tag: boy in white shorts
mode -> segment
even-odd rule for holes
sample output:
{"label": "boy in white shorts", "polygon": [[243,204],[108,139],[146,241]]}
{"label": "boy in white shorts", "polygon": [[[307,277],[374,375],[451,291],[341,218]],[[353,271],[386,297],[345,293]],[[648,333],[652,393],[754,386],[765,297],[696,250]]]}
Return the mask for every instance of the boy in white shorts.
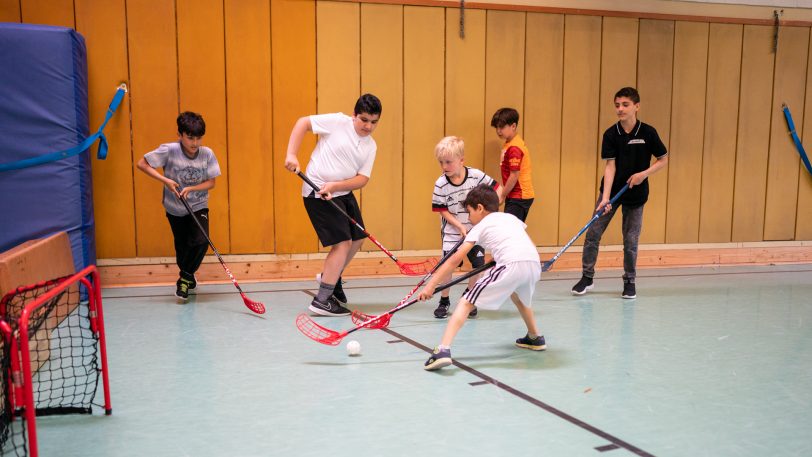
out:
{"label": "boy in white shorts", "polygon": [[[486,184],[496,189],[499,185],[496,181],[482,171],[464,165],[464,142],[460,137],[449,136],[442,139],[435,147],[435,155],[444,173],[435,182],[432,198],[432,211],[437,212],[441,215],[441,228],[442,248],[444,257],[468,232],[472,226],[463,202],[470,190],[481,184]],[[450,306],[449,289],[444,289],[442,293],[438,306],[434,311],[435,318],[442,319],[448,317],[448,311]],[[484,263],[484,249],[476,244],[468,253],[467,257],[473,268],[481,267]],[[477,282],[478,276],[469,278],[467,291]],[[439,277],[439,281],[446,282],[451,279],[451,270],[443,277]],[[475,306],[468,317],[473,319],[478,314]]]}
{"label": "boy in white shorts", "polygon": [[465,241],[451,258],[441,266],[419,294],[419,300],[426,300],[432,296],[440,279],[453,269],[473,247],[478,244],[491,251],[496,264],[467,292],[460,299],[448,323],[441,341],[424,365],[424,370],[435,370],[451,364],[451,344],[455,336],[464,324],[470,311],[476,306],[480,309],[497,310],[509,297],[517,308],[527,328],[527,335],[516,340],[516,346],[537,351],[547,349],[544,337],[539,334],[531,306],[536,283],[540,279],[541,267],[536,247],[525,231],[526,225],[513,215],[498,212],[499,198],[495,190],[486,185],[480,185],[469,191],[464,203],[473,227],[466,236]]}

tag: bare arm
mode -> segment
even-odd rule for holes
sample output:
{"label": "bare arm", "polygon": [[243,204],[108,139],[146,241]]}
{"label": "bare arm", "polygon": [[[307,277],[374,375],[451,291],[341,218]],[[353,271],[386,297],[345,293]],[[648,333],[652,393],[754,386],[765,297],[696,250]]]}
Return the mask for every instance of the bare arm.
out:
{"label": "bare arm", "polygon": [[453,272],[454,268],[462,262],[466,255],[473,248],[474,243],[465,241],[456,252],[441,265],[424,287],[418,296],[419,300],[424,301],[433,296],[435,290],[440,280]]}
{"label": "bare arm", "polygon": [[609,203],[611,196],[611,192],[616,170],[616,164],[614,159],[606,160],[603,182],[603,194],[602,192],[601,200],[598,205],[598,209],[603,208],[603,214],[608,213],[612,207]]}
{"label": "bare arm", "polygon": [[154,179],[158,180],[171,190],[176,196],[180,196],[179,188],[179,184],[163,175],[154,168],[142,157],[136,164],[137,168],[146,174]]}
{"label": "bare arm", "polygon": [[215,178],[211,178],[211,179],[204,181],[201,183],[194,186],[189,186],[184,188],[179,192],[179,196],[186,198],[189,193],[195,191],[202,191],[211,189],[215,187]]}
{"label": "bare arm", "polygon": [[504,202],[507,196],[513,189],[518,181],[519,175],[519,171],[518,170],[514,171],[511,171],[510,174],[501,191],[497,190],[498,194],[500,198],[500,204]]}
{"label": "bare arm", "polygon": [[440,213],[443,218],[450,224],[456,228],[463,237],[467,234],[467,231],[461,222],[452,214],[448,211],[441,211]]}
{"label": "bare arm", "polygon": [[313,130],[309,115],[298,119],[291,131],[285,161],[285,168],[292,172],[299,172],[300,167],[297,156],[300,147],[306,133]]}
{"label": "bare arm", "polygon": [[641,172],[635,174],[630,177],[628,181],[630,188],[640,184],[644,180],[649,176],[653,174],[661,169],[667,165],[668,161],[668,155],[666,154],[659,158],[647,169]]}

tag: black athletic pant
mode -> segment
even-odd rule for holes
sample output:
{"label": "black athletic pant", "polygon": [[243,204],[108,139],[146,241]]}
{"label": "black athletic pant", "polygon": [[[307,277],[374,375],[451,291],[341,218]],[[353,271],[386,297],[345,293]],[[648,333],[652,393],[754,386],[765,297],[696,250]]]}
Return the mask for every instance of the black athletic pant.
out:
{"label": "black athletic pant", "polygon": [[[201,264],[204,257],[208,249],[208,242],[198,226],[190,215],[184,216],[175,216],[168,213],[166,215],[170,224],[174,238],[174,244],[176,255],[176,261],[179,268],[181,277],[191,280]],[[204,228],[207,235],[209,230],[208,207],[195,212],[196,217]]]}

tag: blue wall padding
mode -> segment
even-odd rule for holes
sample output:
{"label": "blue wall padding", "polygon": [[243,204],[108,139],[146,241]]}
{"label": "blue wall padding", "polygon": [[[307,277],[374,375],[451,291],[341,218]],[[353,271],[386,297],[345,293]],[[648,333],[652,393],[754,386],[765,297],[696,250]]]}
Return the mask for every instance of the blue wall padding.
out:
{"label": "blue wall padding", "polygon": [[[7,163],[68,149],[82,142],[89,135],[86,49],[83,36],[68,28],[22,24],[0,23],[0,163]],[[89,150],[71,157],[27,168],[0,172],[0,253],[28,240],[45,237],[59,231],[69,232],[76,271],[96,262],[90,154]]]}

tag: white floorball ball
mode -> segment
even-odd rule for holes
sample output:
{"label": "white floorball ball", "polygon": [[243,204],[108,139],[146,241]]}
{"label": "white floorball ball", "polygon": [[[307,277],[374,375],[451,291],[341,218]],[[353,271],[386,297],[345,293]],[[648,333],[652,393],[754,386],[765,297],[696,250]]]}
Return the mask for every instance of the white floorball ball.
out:
{"label": "white floorball ball", "polygon": [[360,355],[361,351],[361,346],[359,342],[354,340],[349,342],[348,342],[346,346],[347,353],[351,356],[355,356]]}

